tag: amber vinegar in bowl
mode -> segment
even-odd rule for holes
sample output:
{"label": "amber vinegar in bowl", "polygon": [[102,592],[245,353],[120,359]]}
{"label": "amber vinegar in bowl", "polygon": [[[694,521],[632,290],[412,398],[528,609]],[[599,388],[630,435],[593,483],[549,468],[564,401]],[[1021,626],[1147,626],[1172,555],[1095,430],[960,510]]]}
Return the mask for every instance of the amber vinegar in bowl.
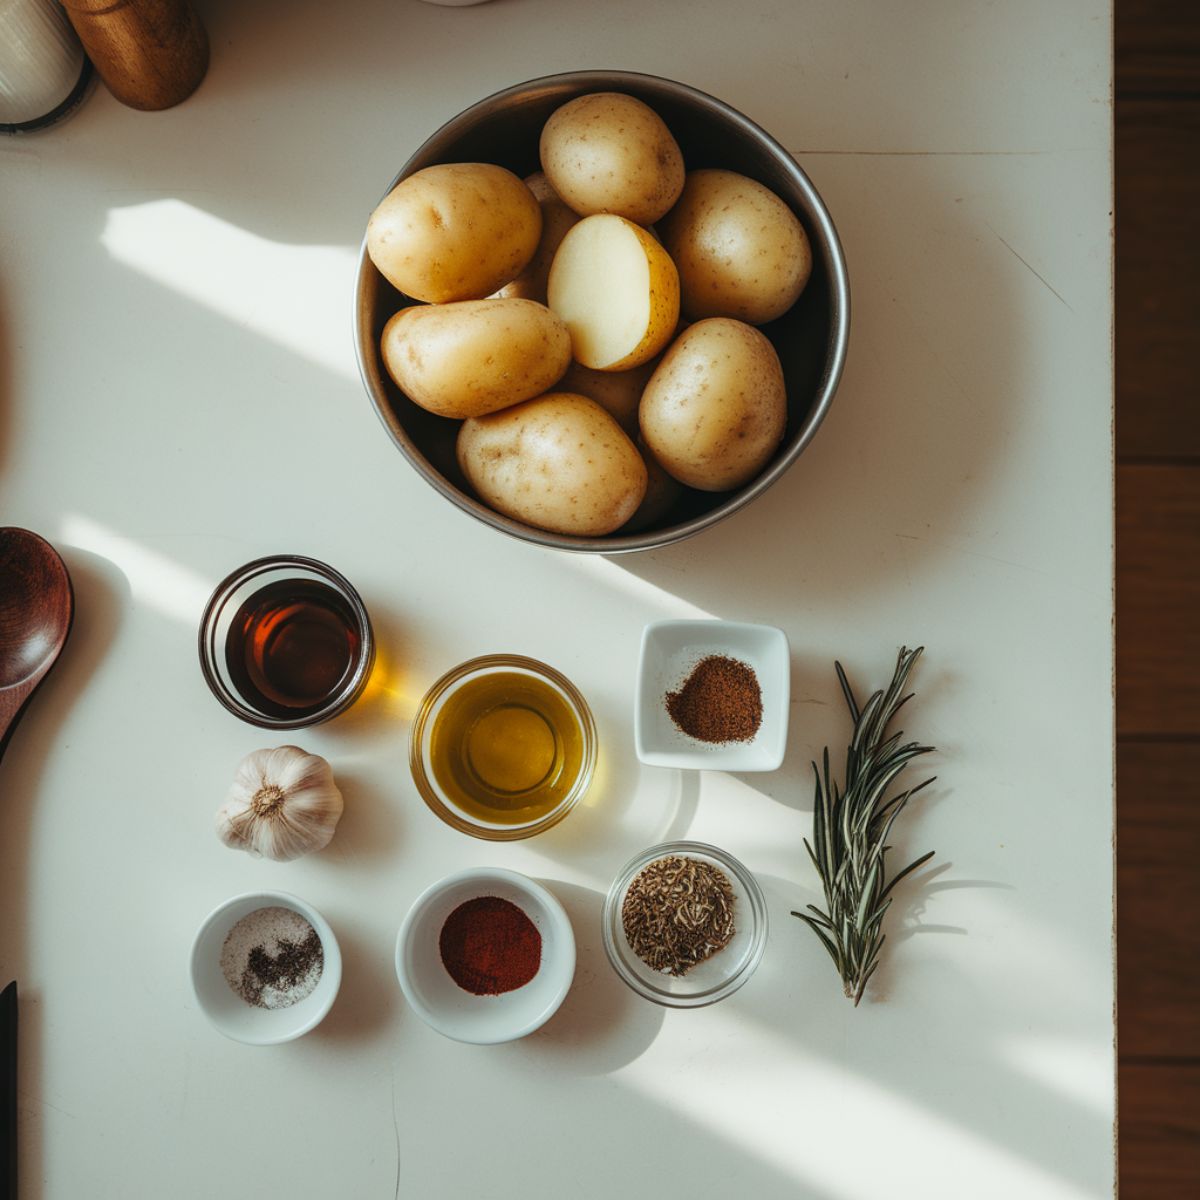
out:
{"label": "amber vinegar in bowl", "polygon": [[370,621],[360,596],[344,577],[323,562],[297,556],[282,556],[257,560],[233,572],[213,592],[201,623],[199,644],[201,667],[211,690],[226,708],[248,722],[270,728],[295,728],[319,723],[343,712],[359,697],[371,672],[375,651]]}
{"label": "amber vinegar in bowl", "polygon": [[415,783],[429,807],[442,819],[460,831],[489,840],[513,840],[532,836],[562,820],[588,789],[595,767],[597,740],[592,714],[577,689],[557,671],[531,658],[496,654],[466,662],[440,678],[423,698],[412,728],[409,759]]}
{"label": "amber vinegar in bowl", "polygon": [[353,611],[342,596],[326,584],[310,579],[277,579],[246,599],[235,613],[226,640],[226,665],[240,693],[260,710],[281,716],[296,715],[317,709],[335,694],[355,665],[360,641]]}

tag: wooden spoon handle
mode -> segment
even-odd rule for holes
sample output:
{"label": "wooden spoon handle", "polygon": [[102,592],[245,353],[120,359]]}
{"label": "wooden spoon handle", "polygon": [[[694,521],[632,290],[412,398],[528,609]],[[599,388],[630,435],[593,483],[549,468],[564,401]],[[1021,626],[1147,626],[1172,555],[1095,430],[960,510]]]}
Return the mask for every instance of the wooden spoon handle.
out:
{"label": "wooden spoon handle", "polygon": [[18,686],[0,691],[0,759],[2,759],[13,731],[17,724],[27,701],[35,688],[41,675]]}

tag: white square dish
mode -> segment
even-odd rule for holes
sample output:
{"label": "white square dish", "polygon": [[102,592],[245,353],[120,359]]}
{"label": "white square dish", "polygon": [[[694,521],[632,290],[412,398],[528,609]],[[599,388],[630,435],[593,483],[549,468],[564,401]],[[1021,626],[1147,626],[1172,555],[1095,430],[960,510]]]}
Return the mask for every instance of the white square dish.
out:
{"label": "white square dish", "polygon": [[[790,697],[790,652],[786,634],[774,626],[716,620],[664,620],[646,625],[642,636],[634,712],[635,746],[638,759],[650,766],[749,772],[773,771],[782,764],[786,746]],[[745,662],[754,672],[761,690],[763,711],[760,725],[752,740],[709,744],[685,734],[674,722],[666,707],[666,694],[681,687],[696,664],[710,655],[725,656]]]}

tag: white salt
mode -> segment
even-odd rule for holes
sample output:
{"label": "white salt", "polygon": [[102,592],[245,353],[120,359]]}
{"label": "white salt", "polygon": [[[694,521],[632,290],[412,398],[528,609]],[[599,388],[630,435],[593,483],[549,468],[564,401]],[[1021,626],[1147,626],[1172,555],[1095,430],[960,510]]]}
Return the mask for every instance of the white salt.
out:
{"label": "white salt", "polygon": [[220,961],[222,972],[231,989],[249,1004],[270,1009],[286,1008],[303,1000],[315,989],[323,973],[324,957],[319,938],[311,924],[297,912],[280,905],[253,910],[232,927],[223,944]]}

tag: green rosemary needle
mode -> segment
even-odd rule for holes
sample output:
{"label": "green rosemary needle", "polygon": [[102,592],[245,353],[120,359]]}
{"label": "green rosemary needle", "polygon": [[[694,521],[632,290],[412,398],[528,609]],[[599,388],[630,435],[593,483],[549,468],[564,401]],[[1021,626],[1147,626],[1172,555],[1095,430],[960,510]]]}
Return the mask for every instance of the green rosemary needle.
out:
{"label": "green rosemary needle", "polygon": [[860,711],[841,663],[834,666],[855,727],[847,753],[843,791],[831,777],[828,747],[823,754],[823,772],[813,763],[816,779],[812,846],[806,838],[804,843],[821,879],[825,898],[825,911],[809,903],[807,912],[792,912],[809,925],[829,953],[843,981],[846,996],[857,1005],[878,963],[885,936],[881,929],[896,883],[933,857],[933,850],[914,860],[885,883],[885,856],[890,848],[886,843],[894,822],[913,795],[933,781],[933,777],[887,800],[886,793],[910,761],[934,748],[913,743],[901,744],[902,732],[887,735],[887,727],[912,694],[903,694],[910,672],[922,650],[901,648],[893,678],[887,690],[875,692]]}

